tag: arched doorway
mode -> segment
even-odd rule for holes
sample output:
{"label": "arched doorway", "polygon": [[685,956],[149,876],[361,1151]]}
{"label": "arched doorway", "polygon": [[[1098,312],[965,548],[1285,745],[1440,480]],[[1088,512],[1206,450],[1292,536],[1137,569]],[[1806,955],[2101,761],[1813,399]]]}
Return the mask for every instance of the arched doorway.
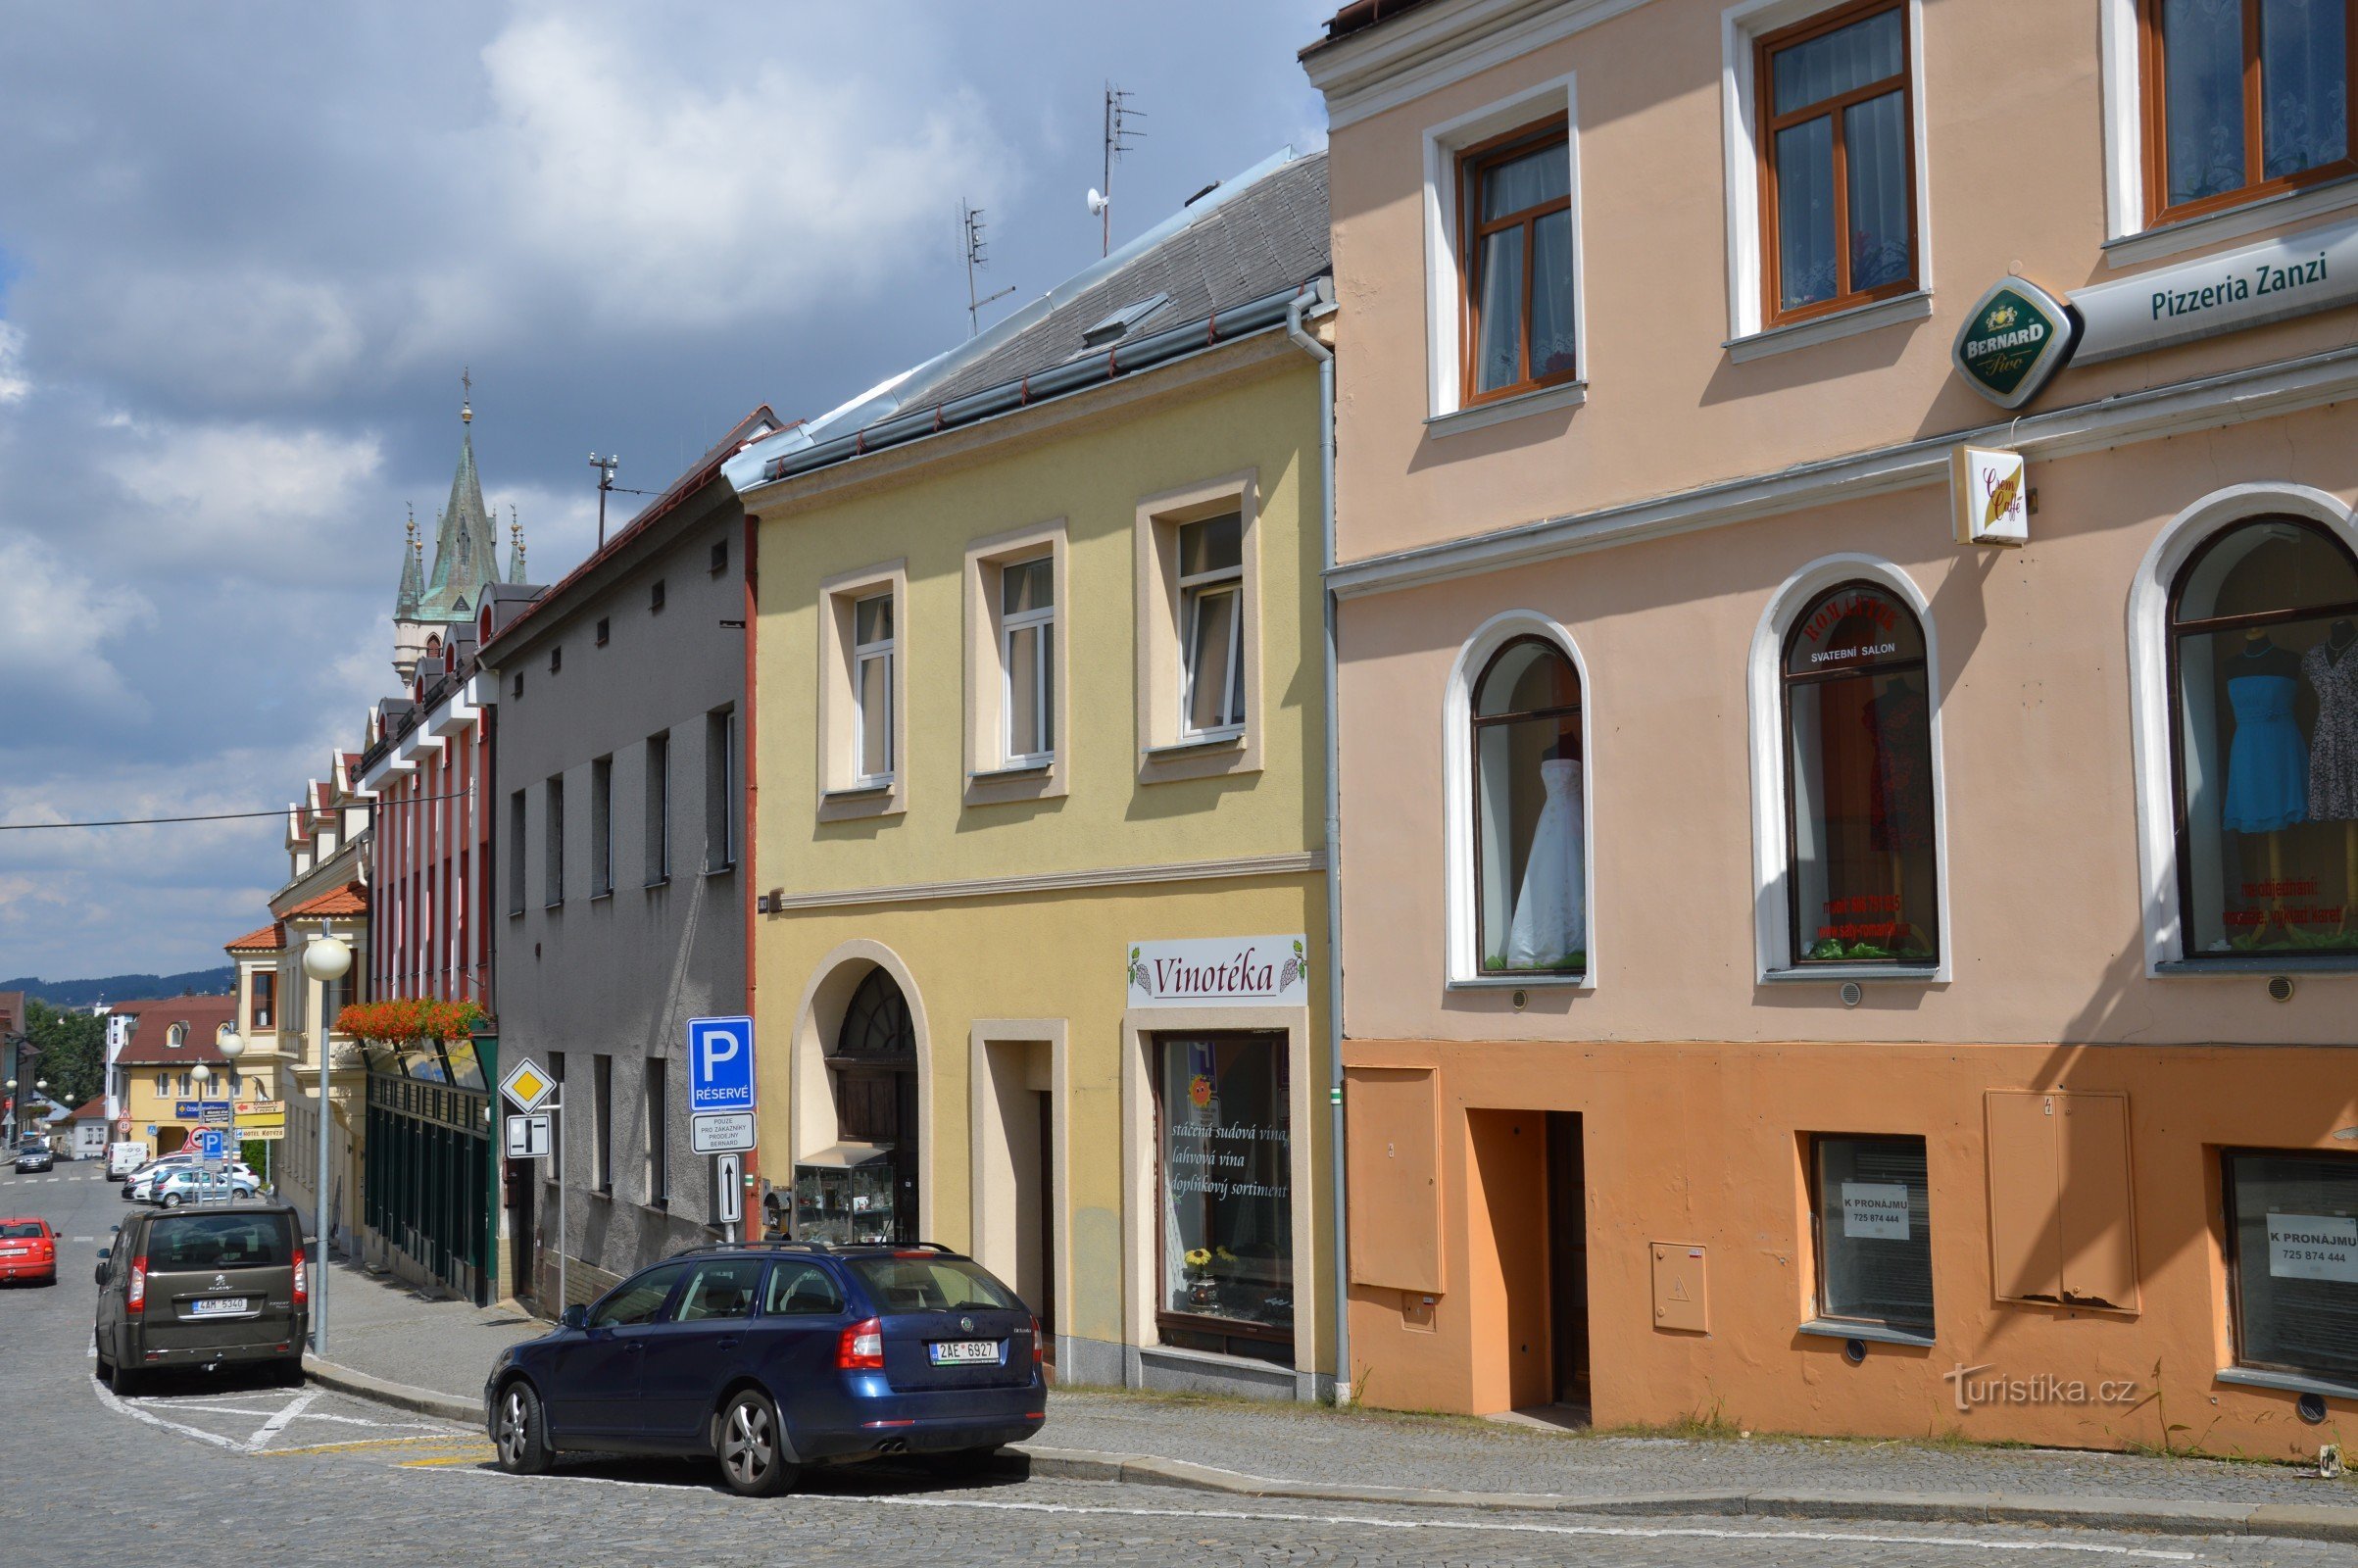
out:
{"label": "arched doorway", "polygon": [[913,1242],[919,1240],[919,1074],[915,1028],[907,998],[891,973],[880,966],[869,969],[852,996],[823,1059],[835,1111],[838,1143],[801,1161],[797,1173],[797,1237],[803,1240]]}

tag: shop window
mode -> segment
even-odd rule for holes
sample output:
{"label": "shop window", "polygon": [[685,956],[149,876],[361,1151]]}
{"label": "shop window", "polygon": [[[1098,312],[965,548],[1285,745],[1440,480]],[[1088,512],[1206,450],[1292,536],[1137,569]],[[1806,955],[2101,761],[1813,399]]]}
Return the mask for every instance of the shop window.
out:
{"label": "shop window", "polygon": [[2358,950],[2358,561],[2320,525],[2286,516],[2234,524],[2196,549],[2172,587],[2170,617],[2178,878],[2187,958]]}
{"label": "shop window", "polygon": [[1913,612],[1886,587],[1854,580],[1817,596],[1790,625],[1783,656],[1790,954],[1795,967],[1832,962],[1928,968],[1938,963],[1940,944],[1928,662],[1922,627]]}
{"label": "shop window", "polygon": [[2173,221],[2358,172],[2352,154],[2352,0],[2141,0],[2141,68],[2145,122],[2146,212],[2151,222]]}
{"label": "shop window", "polygon": [[2308,1376],[2345,1384],[2358,1383],[2358,1155],[2246,1151],[2226,1153],[2224,1168],[2236,1362],[2242,1366]]}
{"label": "shop window", "polygon": [[1562,115],[1470,148],[1458,158],[1458,192],[1465,311],[1464,406],[1554,384],[1578,374],[1574,319],[1574,218],[1567,120]]}
{"label": "shop window", "polygon": [[1850,5],[1757,39],[1754,54],[1767,325],[1801,319],[1911,291],[1917,287],[1913,137],[1907,8],[1902,0]]}
{"label": "shop window", "polygon": [[1207,737],[1241,730],[1246,716],[1244,643],[1242,517],[1234,514],[1180,525],[1178,529],[1180,626],[1182,642],[1182,735]]}
{"label": "shop window", "polygon": [[1045,761],[1055,753],[1055,658],[1056,614],[1054,558],[1044,556],[1001,567],[1000,646],[1003,682],[1003,742],[1005,760],[1011,766]]}
{"label": "shop window", "polygon": [[1811,1140],[1812,1214],[1816,1258],[1817,1312],[1821,1320],[1872,1324],[1928,1336],[1934,1329],[1934,1309],[1926,1144],[1921,1137],[1818,1136]]}
{"label": "shop window", "polygon": [[1529,635],[1508,641],[1491,660],[1477,684],[1472,708],[1478,935],[1483,971],[1580,974],[1587,968],[1587,858],[1580,681],[1572,662],[1549,641]]}
{"label": "shop window", "polygon": [[1156,1051],[1157,1169],[1160,1187],[1157,1322],[1163,1345],[1294,1364],[1294,1328],[1289,1060],[1284,1036],[1159,1036]]}

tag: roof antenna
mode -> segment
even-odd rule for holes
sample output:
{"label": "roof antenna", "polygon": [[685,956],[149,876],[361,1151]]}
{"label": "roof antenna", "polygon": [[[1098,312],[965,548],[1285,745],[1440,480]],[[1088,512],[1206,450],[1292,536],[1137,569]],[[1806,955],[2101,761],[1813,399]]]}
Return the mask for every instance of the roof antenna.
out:
{"label": "roof antenna", "polygon": [[978,268],[987,265],[986,242],[984,236],[983,210],[972,207],[960,200],[960,220],[964,238],[964,260],[969,298],[970,338],[979,334],[979,308],[1014,292],[1014,285],[1008,285],[988,296],[977,298],[975,273]]}
{"label": "roof antenna", "polygon": [[1134,138],[1144,137],[1145,132],[1130,125],[1132,120],[1147,118],[1144,113],[1128,106],[1131,93],[1107,82],[1104,97],[1103,169],[1103,186],[1088,191],[1088,210],[1102,220],[1102,256],[1109,255],[1110,237],[1111,171],[1120,154],[1135,148]]}
{"label": "roof antenna", "polygon": [[606,516],[606,497],[614,489],[614,476],[619,462],[618,456],[611,455],[602,457],[593,451],[588,460],[590,466],[599,470],[598,490],[599,494],[598,548],[602,551],[605,544]]}

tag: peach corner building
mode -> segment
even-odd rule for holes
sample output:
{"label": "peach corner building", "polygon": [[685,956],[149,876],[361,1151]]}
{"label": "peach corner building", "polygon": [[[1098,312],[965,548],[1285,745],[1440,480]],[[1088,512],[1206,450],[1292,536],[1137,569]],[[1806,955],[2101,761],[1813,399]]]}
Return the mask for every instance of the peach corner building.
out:
{"label": "peach corner building", "polygon": [[1339,702],[1351,1381],[1369,1403],[1483,1412],[1566,1401],[1606,1425],[1714,1416],[1748,1428],[2293,1454],[2358,1423],[2358,163],[2352,162],[2350,7],[2032,0],[1359,0],[1302,57],[1327,104],[1337,323]]}

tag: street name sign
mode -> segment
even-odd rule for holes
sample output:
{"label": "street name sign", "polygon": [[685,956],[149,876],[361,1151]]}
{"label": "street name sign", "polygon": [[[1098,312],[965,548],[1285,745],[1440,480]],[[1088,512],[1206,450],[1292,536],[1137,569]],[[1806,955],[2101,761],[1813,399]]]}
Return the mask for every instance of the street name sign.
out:
{"label": "street name sign", "polygon": [[556,1090],[557,1084],[529,1056],[520,1058],[514,1068],[503,1077],[500,1086],[502,1094],[522,1112],[529,1113],[537,1110]]}
{"label": "street name sign", "polygon": [[553,1150],[551,1115],[546,1112],[508,1115],[505,1120],[505,1152],[508,1158],[534,1159],[548,1157]]}
{"label": "street name sign", "polygon": [[715,1112],[691,1115],[691,1144],[694,1153],[712,1154],[750,1151],[756,1147],[755,1118],[751,1112]]}
{"label": "street name sign", "polygon": [[753,1112],[757,1107],[754,1063],[754,1024],[750,1016],[692,1018],[686,1024],[691,1067],[691,1114],[724,1111]]}

